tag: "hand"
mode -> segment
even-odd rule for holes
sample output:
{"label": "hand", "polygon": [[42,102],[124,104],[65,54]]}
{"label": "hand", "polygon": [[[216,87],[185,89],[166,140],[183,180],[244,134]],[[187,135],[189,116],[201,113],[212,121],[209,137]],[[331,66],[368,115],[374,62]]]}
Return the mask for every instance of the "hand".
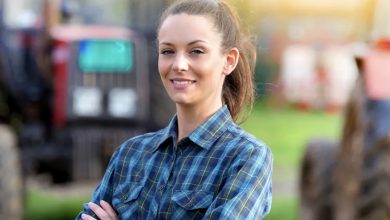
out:
{"label": "hand", "polygon": [[[100,202],[100,206],[94,203],[90,202],[88,204],[89,208],[94,212],[99,219],[104,220],[118,220],[116,213],[109,203],[106,202],[102,200]],[[83,220],[96,220],[96,218],[86,214],[82,214],[82,216],[81,216]]]}

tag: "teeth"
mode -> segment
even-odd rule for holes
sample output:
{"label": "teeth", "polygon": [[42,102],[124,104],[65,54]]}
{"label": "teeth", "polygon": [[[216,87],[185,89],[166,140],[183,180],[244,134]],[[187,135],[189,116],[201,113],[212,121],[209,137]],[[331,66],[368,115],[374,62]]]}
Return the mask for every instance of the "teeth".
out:
{"label": "teeth", "polygon": [[173,83],[179,85],[187,85],[192,84],[192,81],[175,81],[174,79]]}

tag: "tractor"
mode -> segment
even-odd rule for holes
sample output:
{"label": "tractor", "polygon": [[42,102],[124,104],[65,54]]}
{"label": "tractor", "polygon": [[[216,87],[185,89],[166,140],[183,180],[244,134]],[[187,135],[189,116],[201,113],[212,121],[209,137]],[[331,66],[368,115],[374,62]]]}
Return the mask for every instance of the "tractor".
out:
{"label": "tractor", "polygon": [[337,143],[321,138],[310,141],[306,149],[301,167],[300,186],[300,217],[304,220],[352,220],[356,219],[367,220],[390,220],[390,214],[390,77],[390,39],[377,40],[375,45],[363,54],[356,56],[356,61],[360,74],[344,111],[344,123],[341,138]]}
{"label": "tractor", "polygon": [[[0,219],[21,219],[23,211],[24,189],[24,177],[43,173],[48,175],[54,183],[62,183],[72,181],[95,181],[100,179],[113,152],[123,141],[135,135],[155,130],[165,126],[174,113],[174,106],[165,92],[160,80],[157,68],[157,51],[154,45],[157,19],[166,1],[136,1],[118,0],[113,2],[60,0],[52,1],[0,0],[0,7],[0,201]],[[18,6],[24,9],[18,11]]]}
{"label": "tractor", "polygon": [[390,220],[390,214],[390,34],[389,11],[390,0],[375,0],[374,4],[370,27],[369,36],[364,37],[368,43],[360,44],[352,50],[359,74],[344,110],[342,131],[340,140],[336,142],[321,138],[314,139],[308,142],[301,166],[299,190],[300,196],[300,219],[307,220],[356,220]]}

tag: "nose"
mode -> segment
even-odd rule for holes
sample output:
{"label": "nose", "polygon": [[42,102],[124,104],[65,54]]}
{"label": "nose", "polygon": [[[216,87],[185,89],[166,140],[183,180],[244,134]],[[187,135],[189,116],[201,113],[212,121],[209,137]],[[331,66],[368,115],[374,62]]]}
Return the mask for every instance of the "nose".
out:
{"label": "nose", "polygon": [[184,54],[180,53],[177,53],[175,57],[175,59],[173,65],[173,70],[176,72],[180,72],[187,71],[188,69],[188,61]]}

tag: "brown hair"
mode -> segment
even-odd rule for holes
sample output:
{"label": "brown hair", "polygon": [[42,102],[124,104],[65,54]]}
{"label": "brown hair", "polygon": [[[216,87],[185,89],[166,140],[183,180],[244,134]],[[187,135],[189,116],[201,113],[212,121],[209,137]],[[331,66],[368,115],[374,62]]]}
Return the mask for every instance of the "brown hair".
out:
{"label": "brown hair", "polygon": [[222,35],[222,46],[223,52],[227,52],[232,48],[236,48],[241,52],[237,66],[231,74],[227,75],[223,87],[222,97],[224,102],[227,106],[234,120],[241,122],[246,118],[242,116],[239,121],[239,115],[242,109],[248,106],[250,111],[253,105],[255,94],[253,80],[253,73],[256,57],[256,53],[253,45],[248,36],[243,33],[240,27],[240,22],[236,13],[227,3],[222,0],[181,0],[173,4],[165,10],[160,19],[159,30],[161,25],[168,16],[183,13],[190,15],[203,15],[211,17],[217,29]]}

